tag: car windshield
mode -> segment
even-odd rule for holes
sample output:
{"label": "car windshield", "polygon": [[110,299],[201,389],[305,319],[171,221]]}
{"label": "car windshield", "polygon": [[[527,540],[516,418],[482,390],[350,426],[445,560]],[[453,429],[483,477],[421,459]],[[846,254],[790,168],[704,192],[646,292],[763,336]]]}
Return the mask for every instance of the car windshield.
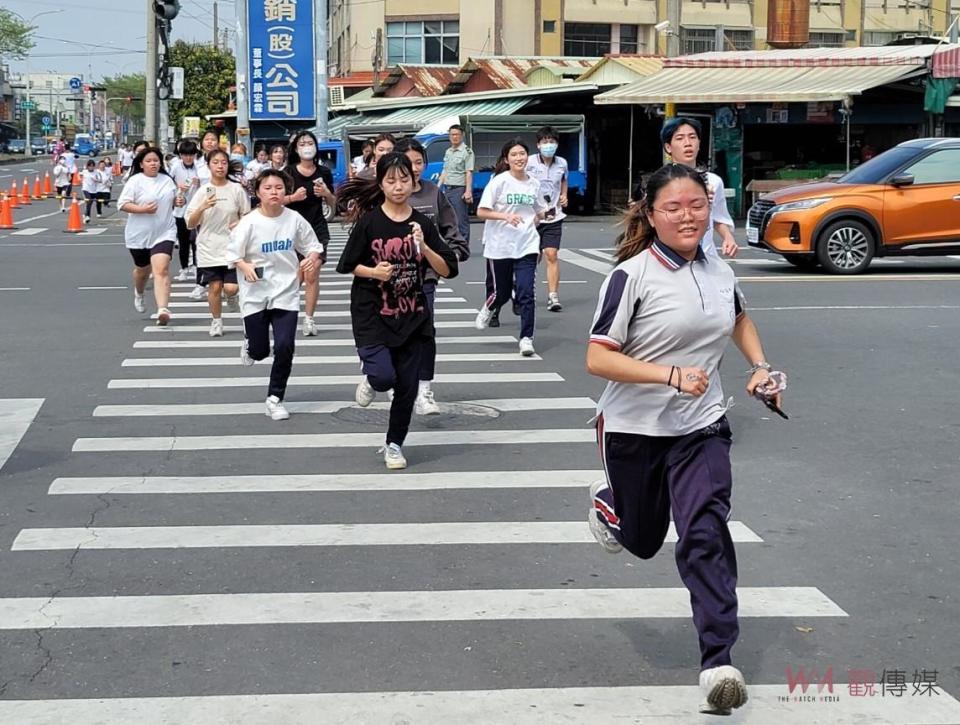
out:
{"label": "car windshield", "polygon": [[877,156],[856,168],[838,179],[836,183],[849,184],[877,184],[903,165],[919,154],[924,149],[913,146],[901,146],[889,150]]}

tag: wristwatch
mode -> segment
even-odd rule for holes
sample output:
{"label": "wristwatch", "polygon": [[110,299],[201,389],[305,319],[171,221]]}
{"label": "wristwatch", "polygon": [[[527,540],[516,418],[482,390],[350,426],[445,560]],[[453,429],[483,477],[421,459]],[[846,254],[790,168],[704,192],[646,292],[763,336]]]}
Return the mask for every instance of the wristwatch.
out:
{"label": "wristwatch", "polygon": [[755,363],[747,372],[751,375],[755,374],[758,370],[762,370],[771,371],[773,367],[767,362],[762,360]]}

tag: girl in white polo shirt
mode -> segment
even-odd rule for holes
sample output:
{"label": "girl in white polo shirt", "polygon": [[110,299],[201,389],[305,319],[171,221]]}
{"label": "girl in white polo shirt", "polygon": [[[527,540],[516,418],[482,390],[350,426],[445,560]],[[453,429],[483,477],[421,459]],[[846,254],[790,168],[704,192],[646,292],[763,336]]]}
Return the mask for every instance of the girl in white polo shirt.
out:
{"label": "girl in white polo shirt", "polygon": [[[309,223],[301,216],[283,205],[284,196],[290,192],[289,179],[282,171],[268,169],[261,172],[254,182],[254,189],[260,202],[256,209],[242,218],[232,231],[226,259],[237,269],[245,337],[241,350],[241,362],[248,366],[271,355],[270,332],[273,333],[273,361],[265,413],[274,420],[286,420],[290,416],[283,403],[288,379],[292,369],[299,307],[300,272],[310,273],[317,268],[323,248]],[[304,257],[299,262],[297,253]]]}
{"label": "girl in white polo shirt", "polygon": [[746,314],[733,271],[718,255],[706,255],[699,245],[708,225],[710,209],[706,184],[695,169],[672,163],[651,175],[642,201],[628,212],[626,229],[615,250],[618,264],[603,283],[587,352],[587,371],[609,381],[598,403],[597,434],[606,478],[591,485],[588,521],[591,532],[607,552],[618,553],[623,547],[642,560],[652,558],[664,543],[672,513],[678,537],[675,554],[681,578],[689,591],[701,650],[700,686],[705,697],[701,712],[725,715],[748,700],[743,676],[731,663],[730,651],[738,637],[735,552],[727,524],[731,508],[732,475],[729,454],[731,435],[719,373],[720,361],[731,338],[752,366],[747,391],[752,395],[758,388],[779,406],[780,397],[772,387],[757,329]]}
{"label": "girl in white polo shirt", "polygon": [[521,139],[512,139],[504,145],[495,168],[496,175],[485,188],[477,212],[478,217],[485,220],[483,237],[484,253],[493,283],[493,290],[479,311],[475,323],[477,329],[485,329],[499,312],[501,306],[510,300],[515,285],[521,325],[519,347],[521,355],[534,356],[535,300],[536,269],[540,250],[540,239],[536,226],[546,211],[546,206],[540,194],[538,181],[526,172],[529,152],[528,146]]}

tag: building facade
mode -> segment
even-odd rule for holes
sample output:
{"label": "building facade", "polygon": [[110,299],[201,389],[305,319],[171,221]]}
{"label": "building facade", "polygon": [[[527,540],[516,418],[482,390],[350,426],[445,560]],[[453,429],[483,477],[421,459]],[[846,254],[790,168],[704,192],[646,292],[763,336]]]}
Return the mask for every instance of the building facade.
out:
{"label": "building facade", "polygon": [[22,100],[26,100],[28,82],[30,99],[36,104],[38,112],[52,117],[55,126],[58,113],[62,122],[83,122],[88,112],[83,94],[70,88],[70,80],[74,75],[50,72],[11,73],[10,82],[14,96],[15,120],[20,120],[20,113],[16,108]]}
{"label": "building facade", "polygon": [[[381,2],[354,2],[350,0],[329,0],[329,67],[333,76],[385,68],[400,64],[457,65],[472,57],[497,56],[558,56],[599,57],[609,53],[687,54],[717,50],[746,50],[767,48],[768,1],[760,0],[385,0]],[[953,15],[960,13],[960,0],[809,0],[810,47],[878,46],[909,35],[927,36],[945,34]],[[675,27],[659,34],[654,26],[669,19]]]}

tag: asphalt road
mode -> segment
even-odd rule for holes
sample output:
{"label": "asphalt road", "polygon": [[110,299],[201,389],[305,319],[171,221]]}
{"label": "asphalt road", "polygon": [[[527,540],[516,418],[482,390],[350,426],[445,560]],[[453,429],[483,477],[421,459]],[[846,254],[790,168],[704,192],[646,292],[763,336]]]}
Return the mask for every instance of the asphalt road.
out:
{"label": "asphalt road", "polygon": [[[300,337],[288,401],[299,405],[290,421],[276,424],[261,413],[266,368],[234,365],[240,337],[235,331],[210,346],[202,307],[176,307],[172,330],[157,333],[148,315],[134,313],[121,220],[110,216],[82,235],[67,235],[51,200],[17,212],[20,230],[0,232],[0,444],[14,449],[0,471],[0,723],[408,723],[711,722],[696,713],[696,638],[669,544],[650,562],[603,554],[585,530],[586,486],[600,471],[587,420],[603,385],[583,371],[584,342],[616,230],[612,218],[572,220],[565,229],[561,314],[538,311],[535,360],[516,355],[517,323],[507,310],[500,330],[473,331],[472,314],[482,299],[482,265],[474,258],[443,295],[440,380],[435,387],[445,414],[415,421],[407,472],[386,476],[374,442],[384,431],[385,411],[351,406],[356,371],[347,329],[324,329],[308,346]],[[879,260],[868,275],[849,279],[806,274],[759,252],[744,249],[734,264],[771,361],[790,374],[789,422],[774,418],[742,393],[745,365],[733,347],[724,365],[724,389],[738,401],[730,416],[735,435],[734,523],[740,569],[741,639],[733,654],[751,686],[751,703],[725,722],[763,724],[960,723],[960,568],[955,550],[960,423],[953,370],[960,331],[960,260]],[[836,702],[789,692],[786,674],[802,668],[832,673]],[[325,272],[320,324],[347,325],[345,288]],[[877,680],[905,677],[903,697],[880,686],[863,698],[851,683]],[[33,164],[0,168],[0,188],[22,175]],[[914,677],[938,683],[915,693]]]}

